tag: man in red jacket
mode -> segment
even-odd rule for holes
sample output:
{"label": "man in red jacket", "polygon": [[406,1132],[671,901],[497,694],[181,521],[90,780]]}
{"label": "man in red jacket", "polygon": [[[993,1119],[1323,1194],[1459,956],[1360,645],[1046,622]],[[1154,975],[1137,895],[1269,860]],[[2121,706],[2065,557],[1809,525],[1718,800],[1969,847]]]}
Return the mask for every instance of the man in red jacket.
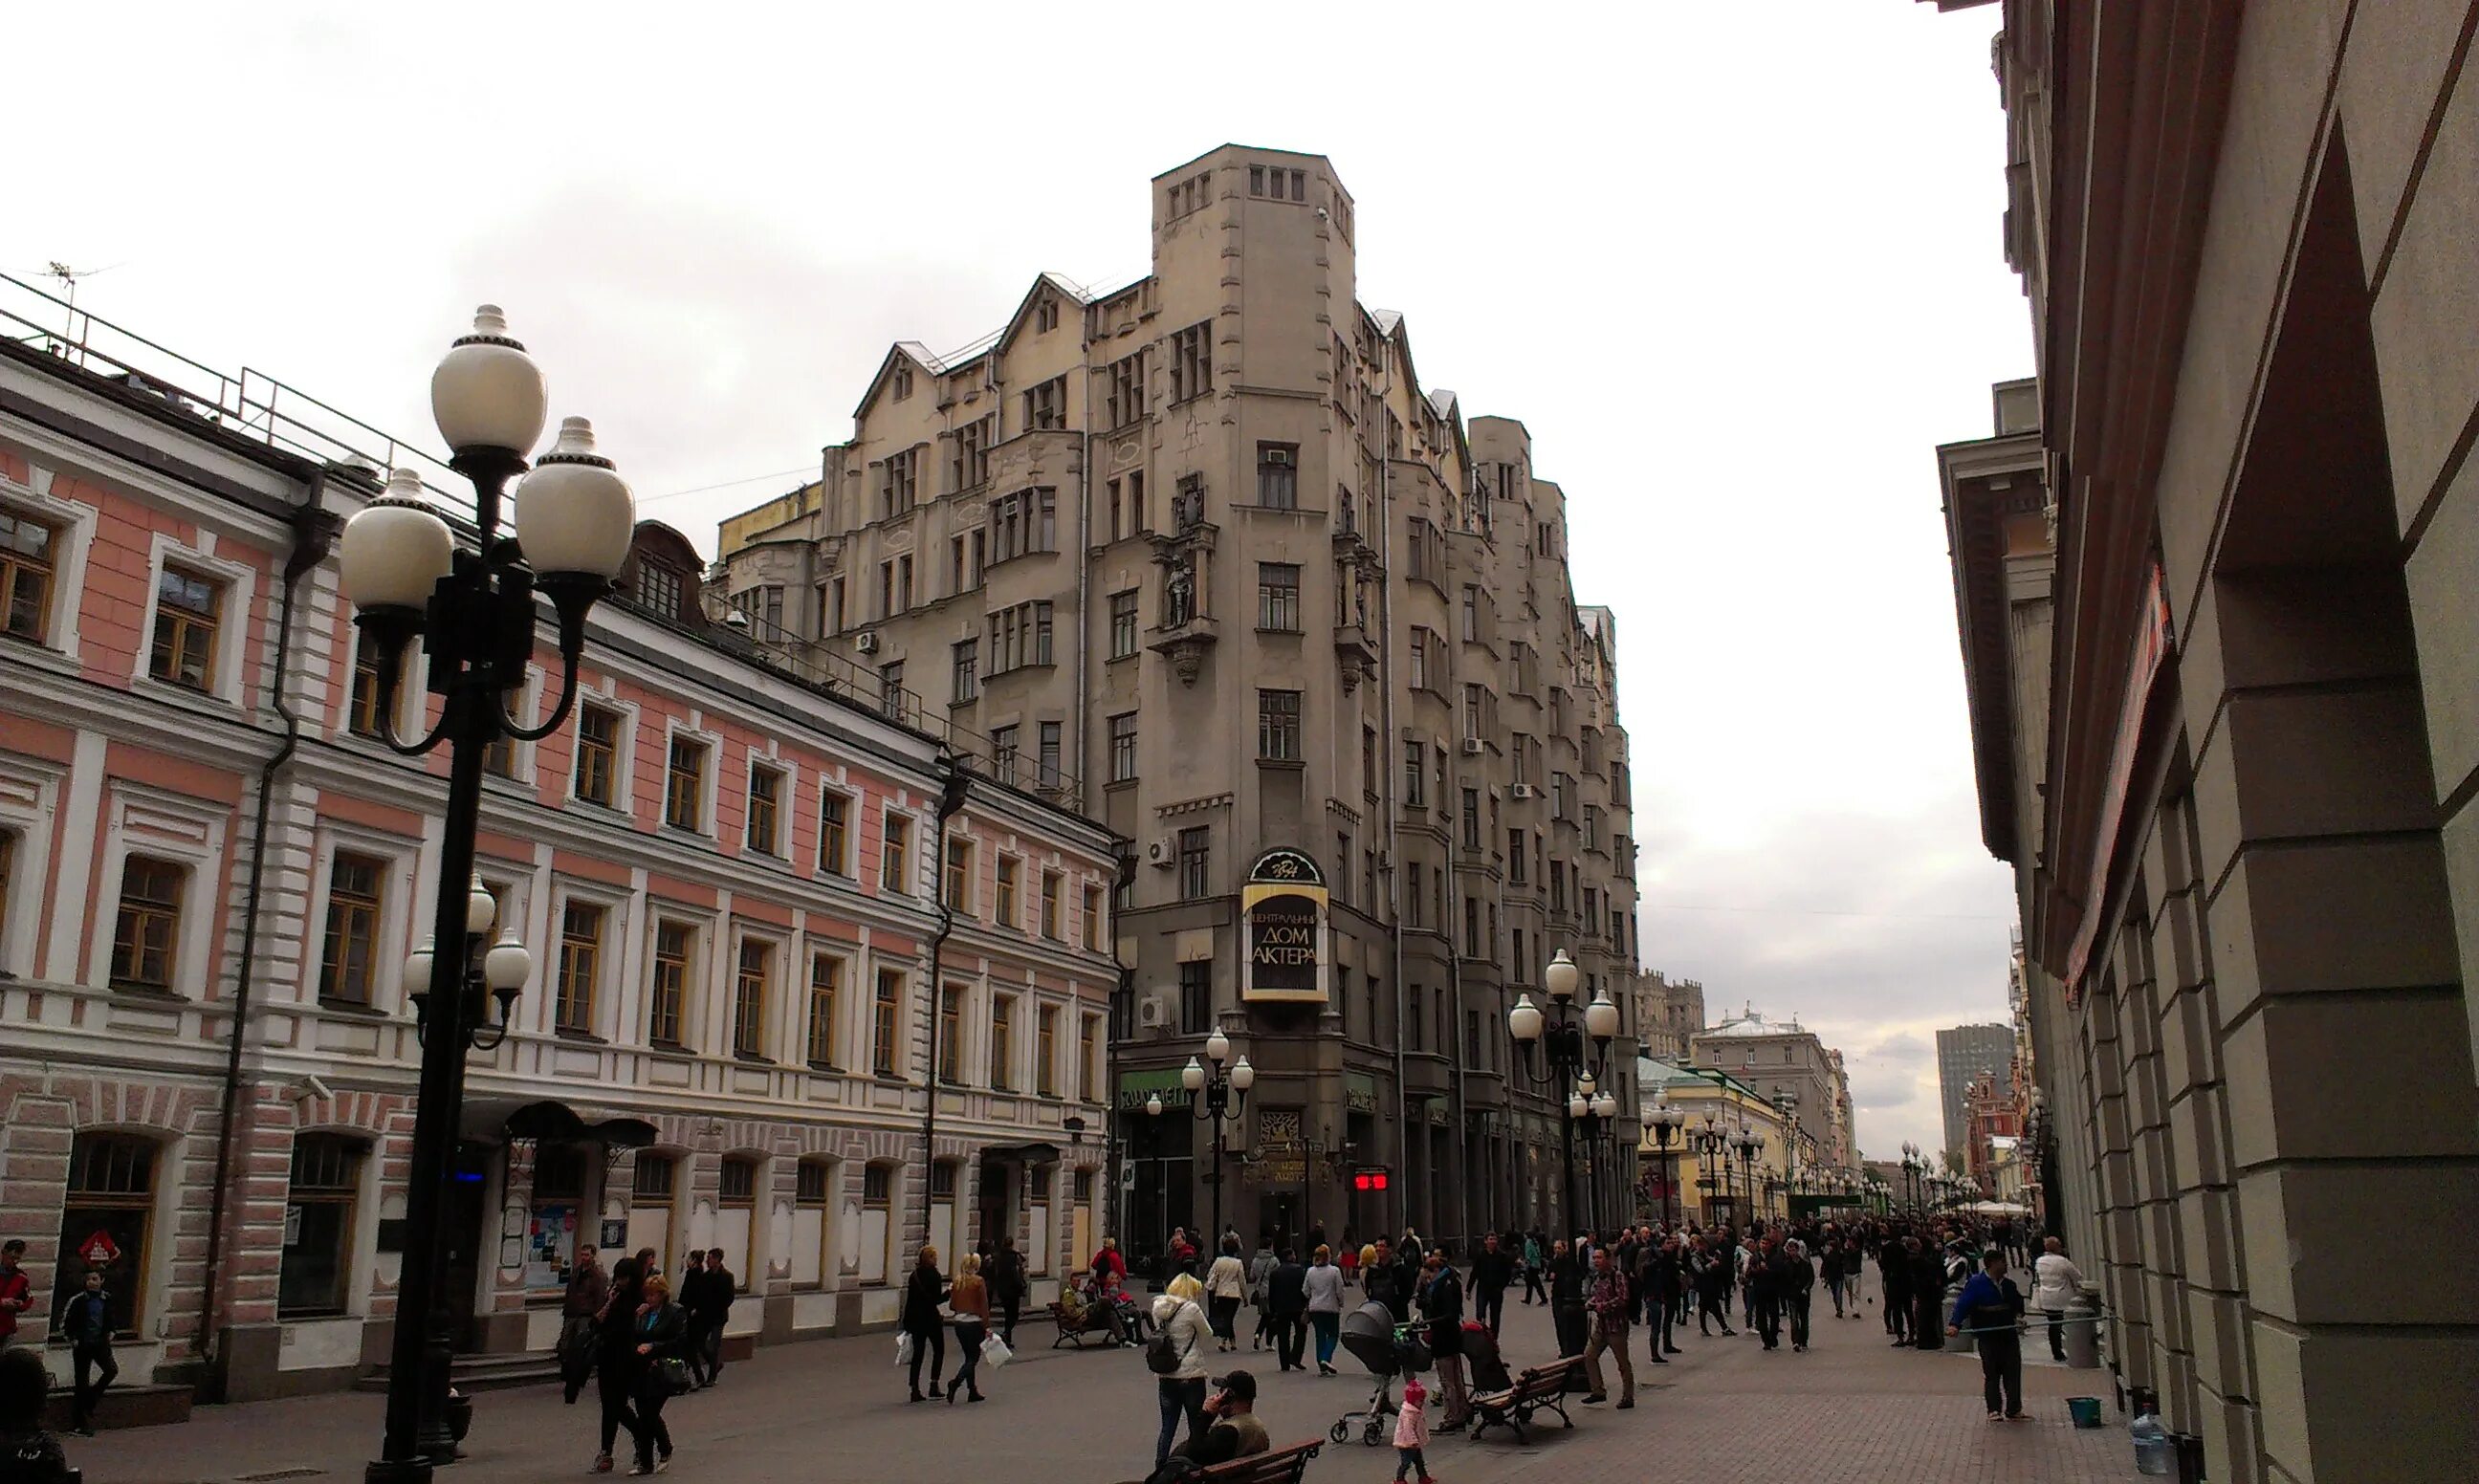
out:
{"label": "man in red jacket", "polygon": [[20,1314],[32,1306],[31,1280],[21,1267],[26,1244],[23,1241],[12,1239],[0,1246],[0,1347],[7,1347],[14,1339]]}

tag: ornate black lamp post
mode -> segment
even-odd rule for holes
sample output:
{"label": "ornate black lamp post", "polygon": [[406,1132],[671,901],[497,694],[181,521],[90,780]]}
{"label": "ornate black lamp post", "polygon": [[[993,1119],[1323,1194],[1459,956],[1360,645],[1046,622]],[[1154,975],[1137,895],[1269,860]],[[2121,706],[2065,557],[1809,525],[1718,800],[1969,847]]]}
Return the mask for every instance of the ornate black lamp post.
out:
{"label": "ornate black lamp post", "polygon": [[1755,1168],[1757,1156],[1761,1148],[1761,1139],[1752,1128],[1743,1121],[1732,1138],[1731,1144],[1736,1153],[1741,1185],[1746,1194],[1746,1205],[1751,1229],[1757,1224]]}
{"label": "ornate black lamp post", "polygon": [[1205,1052],[1211,1070],[1192,1056],[1182,1072],[1183,1085],[1190,1093],[1194,1116],[1212,1122],[1213,1166],[1206,1179],[1213,1189],[1214,1223],[1212,1241],[1202,1245],[1208,1254],[1219,1254],[1223,1229],[1223,1184],[1227,1127],[1237,1124],[1244,1115],[1244,1105],[1256,1074],[1243,1054],[1235,1065],[1228,1065],[1232,1053],[1231,1040],[1217,1028],[1207,1039]]}
{"label": "ornate black lamp post", "polygon": [[1695,1150],[1700,1160],[1700,1184],[1706,1193],[1706,1219],[1710,1221],[1713,1193],[1716,1190],[1727,1190],[1728,1134],[1718,1113],[1708,1111],[1698,1121],[1699,1126],[1688,1134],[1687,1141]]}
{"label": "ornate black lamp post", "polygon": [[[398,470],[384,496],[347,522],[341,550],[342,586],[376,660],[377,710],[388,746],[405,755],[451,750],[433,935],[406,963],[422,1055],[382,1455],[365,1471],[370,1484],[421,1484],[456,1454],[446,1410],[451,1346],[439,1278],[441,1197],[453,1154],[468,1050],[498,1045],[532,963],[513,939],[484,948],[498,907],[473,875],[484,755],[496,740],[547,738],[563,724],[572,705],[590,607],[609,591],[629,551],[635,502],[581,419],[568,419],[553,449],[526,472],[547,417],[545,379],[493,305],[481,307],[472,333],[456,341],[431,378],[434,417],[475,498],[470,548],[422,499],[418,476]],[[524,728],[506,713],[506,697],[522,693],[533,659],[538,593],[550,601],[557,620],[563,677],[560,698],[546,722]],[[398,740],[392,726],[408,648],[419,638],[429,658],[428,690],[443,701],[438,727],[415,742]],[[518,475],[513,538],[500,530],[501,500]],[[501,1019],[485,1021],[495,995]]]}
{"label": "ornate black lamp post", "polygon": [[1662,1209],[1665,1230],[1676,1225],[1673,1203],[1674,1184],[1671,1146],[1686,1121],[1685,1110],[1669,1104],[1666,1087],[1657,1091],[1653,1100],[1641,1106],[1640,1115],[1647,1137],[1654,1140],[1660,1159],[1664,1195]]}
{"label": "ornate black lamp post", "polygon": [[1918,1144],[1909,1140],[1902,1144],[1903,1159],[1901,1164],[1904,1181],[1904,1204],[1916,1214],[1921,1204],[1920,1183],[1928,1168]]}
{"label": "ornate black lamp post", "polygon": [[[1554,1088],[1572,1087],[1588,1074],[1597,1078],[1605,1068],[1609,1045],[1620,1028],[1620,1011],[1602,989],[1577,1017],[1573,1004],[1580,973],[1565,949],[1558,950],[1545,970],[1544,983],[1552,1006],[1546,1017],[1526,992],[1509,1011],[1508,1026],[1525,1075],[1537,1085]],[[1561,1102],[1562,1223],[1571,1229],[1577,1217],[1574,1172],[1575,1113],[1571,1099]]]}
{"label": "ornate black lamp post", "polygon": [[1592,1174],[1589,1203],[1592,1229],[1597,1239],[1603,1228],[1601,1205],[1602,1169],[1600,1139],[1611,1130],[1619,1108],[1616,1097],[1606,1089],[1597,1087],[1597,1079],[1589,1070],[1578,1077],[1567,1102],[1567,1115],[1585,1146]]}

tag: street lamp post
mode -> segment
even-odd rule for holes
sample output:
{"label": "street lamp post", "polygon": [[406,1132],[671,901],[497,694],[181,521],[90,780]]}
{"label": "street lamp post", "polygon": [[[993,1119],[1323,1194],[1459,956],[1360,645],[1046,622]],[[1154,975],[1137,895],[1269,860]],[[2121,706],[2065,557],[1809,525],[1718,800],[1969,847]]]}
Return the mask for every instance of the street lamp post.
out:
{"label": "street lamp post", "polygon": [[1740,1176],[1746,1198],[1751,1228],[1757,1223],[1755,1181],[1756,1157],[1761,1146],[1761,1139],[1749,1124],[1742,1122],[1733,1139],[1738,1158]]}
{"label": "street lamp post", "polygon": [[[548,395],[542,374],[494,306],[484,306],[432,374],[433,416],[452,453],[449,465],[473,484],[475,521],[470,550],[423,499],[418,475],[396,470],[384,495],[346,523],[340,558],[342,588],[375,656],[377,714],[386,745],[407,756],[448,747],[450,761],[432,945],[406,961],[422,1054],[382,1455],[366,1469],[369,1484],[422,1484],[456,1452],[445,1414],[450,1351],[439,1268],[441,1197],[454,1148],[468,1050],[498,1044],[518,992],[531,974],[530,955],[510,937],[484,948],[498,908],[473,872],[485,755],[496,740],[547,738],[563,725],[574,702],[588,613],[625,565],[634,523],[634,500],[580,418],[566,420],[555,447],[528,471],[526,452],[541,439]],[[538,594],[550,600],[558,625],[562,692],[548,720],[528,729],[507,715],[506,697],[523,692],[534,653]],[[443,701],[438,727],[413,743],[398,739],[393,727],[408,647],[419,638],[429,657],[428,689]],[[519,475],[512,539],[500,530],[501,501]],[[500,1020],[487,1024],[488,998],[497,997]]]}
{"label": "street lamp post", "polygon": [[1916,1214],[1920,1205],[1920,1179],[1926,1170],[1917,1142],[1905,1141],[1901,1145],[1903,1157],[1901,1164],[1904,1184],[1904,1205]]}
{"label": "street lamp post", "polygon": [[1213,1166],[1207,1178],[1214,1190],[1213,1239],[1205,1250],[1218,1254],[1223,1231],[1223,1184],[1227,1127],[1242,1118],[1247,1095],[1256,1074],[1243,1054],[1234,1065],[1229,1065],[1233,1047],[1227,1035],[1217,1028],[1206,1040],[1206,1058],[1212,1069],[1192,1056],[1182,1072],[1183,1085],[1190,1093],[1195,1117],[1212,1122]]}
{"label": "street lamp post", "polygon": [[1600,1139],[1613,1128],[1618,1110],[1617,1098],[1605,1088],[1598,1088],[1597,1079],[1588,1071],[1578,1079],[1567,1102],[1567,1113],[1590,1156],[1593,1174],[1589,1202],[1592,1227],[1597,1239],[1603,1228],[1601,1203],[1602,1170]]}
{"label": "street lamp post", "polygon": [[[1719,1187],[1725,1187],[1727,1178],[1728,1138],[1717,1113],[1707,1112],[1699,1121],[1700,1126],[1688,1135],[1688,1141],[1695,1149],[1700,1159],[1700,1184],[1706,1193],[1706,1220],[1711,1220],[1712,1192]],[[1723,1178],[1716,1180],[1716,1164],[1721,1166]]]}
{"label": "street lamp post", "polygon": [[[1620,1010],[1601,989],[1577,1017],[1573,1005],[1580,972],[1565,949],[1558,950],[1545,969],[1544,983],[1551,1004],[1547,1016],[1525,992],[1507,1015],[1509,1030],[1527,1076],[1552,1088],[1566,1088],[1587,1075],[1597,1076],[1604,1070],[1609,1045],[1620,1028]],[[1571,1229],[1577,1215],[1574,1176],[1574,1113],[1572,1098],[1561,1102],[1562,1222]]]}
{"label": "street lamp post", "polygon": [[1672,1209],[1672,1198],[1674,1192],[1671,1146],[1686,1120],[1684,1110],[1670,1104],[1664,1087],[1656,1093],[1654,1100],[1641,1107],[1641,1120],[1648,1136],[1654,1139],[1660,1157],[1664,1193],[1663,1213],[1665,1230],[1674,1226],[1675,1218]]}

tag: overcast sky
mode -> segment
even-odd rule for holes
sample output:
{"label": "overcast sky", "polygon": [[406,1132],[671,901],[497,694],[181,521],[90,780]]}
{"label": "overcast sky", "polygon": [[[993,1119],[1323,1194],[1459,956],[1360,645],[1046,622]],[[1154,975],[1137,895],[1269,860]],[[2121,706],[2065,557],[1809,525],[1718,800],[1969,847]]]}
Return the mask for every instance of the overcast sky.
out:
{"label": "overcast sky", "polygon": [[498,301],[550,374],[553,415],[588,414],[648,507],[711,550],[715,519],[793,485],[849,417],[890,340],[954,348],[999,325],[1039,269],[1112,286],[1145,272],[1150,176],[1228,140],[1327,154],[1358,202],[1361,301],[1403,312],[1426,384],[1529,425],[1539,471],[1568,491],[1578,599],[1618,611],[1623,717],[1633,735],[1647,964],[1704,982],[1711,1008],[1796,1014],[1848,1053],[1865,1150],[1937,1143],[1933,1029],[2004,1015],[2010,889],[1981,845],[1932,447],[1990,431],[1989,384],[2031,371],[2026,308],[2001,255],[2003,137],[1987,10],[1944,16],[1913,0],[1503,6],[555,6],[59,5],[11,15],[12,51],[22,89],[0,269],[28,278],[56,259],[89,271],[80,304],[218,369],[252,367],[427,445],[427,370],[477,300]]}

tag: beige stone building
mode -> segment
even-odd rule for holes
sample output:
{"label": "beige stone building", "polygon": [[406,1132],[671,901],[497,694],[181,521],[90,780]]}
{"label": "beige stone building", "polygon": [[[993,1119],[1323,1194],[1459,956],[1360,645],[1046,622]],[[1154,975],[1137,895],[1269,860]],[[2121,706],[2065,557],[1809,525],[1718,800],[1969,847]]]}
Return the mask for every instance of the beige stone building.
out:
{"label": "beige stone building", "polygon": [[1813,1141],[1803,1156],[1822,1171],[1856,1173],[1858,1165],[1847,1075],[1838,1050],[1825,1046],[1818,1036],[1796,1019],[1774,1021],[1751,1010],[1690,1035],[1686,1066],[1725,1073],[1786,1112],[1787,1120],[1799,1135]]}
{"label": "beige stone building", "polygon": [[[852,684],[1001,776],[1091,813],[1131,842],[1115,925],[1128,981],[1117,1020],[1114,1140],[1130,1181],[1122,1226],[1139,1251],[1212,1218],[1211,1139],[1180,1086],[1180,1068],[1219,1027],[1258,1072],[1246,1117],[1230,1133],[1222,1215],[1242,1229],[1460,1232],[1549,1215],[1558,1189],[1558,1100],[1512,1076],[1506,1012],[1559,949],[1575,956],[1586,988],[1625,1002],[1638,956],[1627,736],[1618,718],[1615,617],[1572,598],[1563,491],[1536,475],[1527,431],[1420,384],[1403,319],[1359,302],[1352,199],[1323,157],[1226,145],[1153,180],[1152,273],[1106,294],[1043,274],[996,335],[955,355],[894,345],[858,401],[852,439],[825,449],[820,482],[727,524],[720,589],[785,663]],[[1630,1140],[1616,1140],[1597,1171],[1615,1197],[1632,1177]],[[1613,1077],[1632,1119],[1632,1011]]]}
{"label": "beige stone building", "polygon": [[1635,1010],[1635,1025],[1642,1054],[1675,1062],[1687,1058],[1689,1038],[1704,1028],[1704,991],[1700,981],[1672,979],[1660,971],[1646,971],[1635,976],[1632,988]]}
{"label": "beige stone building", "polygon": [[2157,1389],[2171,1427],[2200,1436],[2213,1481],[2415,1481],[2467,1471],[2479,1355],[2479,1294],[2443,1261],[2409,1256],[2401,1277],[2378,1272],[2384,1235],[2450,1239],[2479,1223],[2479,1113],[2469,986],[2479,941],[2479,343],[2468,331],[2479,281],[2479,76],[2464,64],[2479,11],[2466,1],[2105,6],[2086,0],[2006,0],[1995,57],[2008,124],[2006,248],[2029,294],[2038,383],[2034,407],[1939,453],[1987,846],[2015,868],[2023,924],[2048,1212],[2108,1303],[2108,1358],[2125,1384]]}

